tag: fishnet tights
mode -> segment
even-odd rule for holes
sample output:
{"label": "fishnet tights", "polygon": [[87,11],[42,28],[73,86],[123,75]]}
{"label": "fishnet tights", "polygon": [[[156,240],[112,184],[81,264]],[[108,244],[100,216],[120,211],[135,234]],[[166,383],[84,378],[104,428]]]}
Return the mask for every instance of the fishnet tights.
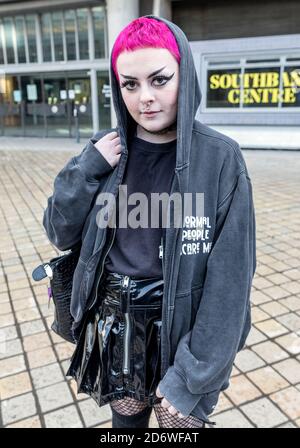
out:
{"label": "fishnet tights", "polygon": [[[204,426],[202,421],[192,416],[181,418],[171,415],[167,409],[162,407],[160,403],[153,405],[154,410],[157,421],[160,428],[201,428]],[[133,415],[138,413],[145,409],[148,405],[142,402],[130,397],[125,397],[122,399],[110,401],[110,407],[117,412],[123,415]]]}

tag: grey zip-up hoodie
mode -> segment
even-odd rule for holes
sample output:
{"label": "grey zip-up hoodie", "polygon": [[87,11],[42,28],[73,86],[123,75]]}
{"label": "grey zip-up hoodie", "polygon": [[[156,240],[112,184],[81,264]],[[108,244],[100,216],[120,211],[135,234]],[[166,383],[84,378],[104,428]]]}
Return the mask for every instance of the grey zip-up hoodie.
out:
{"label": "grey zip-up hoodie", "polygon": [[[147,16],[165,22],[176,38],[181,55],[179,96],[178,101],[176,166],[170,193],[192,193],[193,202],[197,192],[204,195],[204,216],[197,216],[194,211],[184,217],[183,226],[178,228],[172,226],[172,218],[162,240],[164,287],[161,341],[161,380],[158,386],[166,399],[184,415],[193,415],[206,421],[216,405],[220,392],[229,386],[229,380],[236,354],[243,348],[251,326],[250,295],[251,286],[256,267],[256,253],[255,218],[251,182],[244,158],[237,142],[194,119],[201,100],[201,94],[190,46],[184,33],[174,23],[152,15]],[[132,135],[136,126],[123,101],[117,80],[110,64],[112,96],[118,122],[117,128],[101,131],[91,138],[81,153],[70,160],[55,178],[53,195],[49,198],[43,221],[49,239],[59,250],[65,250],[81,243],[80,258],[74,274],[71,307],[71,312],[74,318],[73,335],[78,339],[84,314],[94,303],[106,256],[113,242],[114,232],[97,227],[96,218],[100,208],[96,201],[98,192],[110,192],[116,195],[124,174]],[[113,169],[94,145],[103,135],[116,129],[121,139],[122,153],[118,165]]]}

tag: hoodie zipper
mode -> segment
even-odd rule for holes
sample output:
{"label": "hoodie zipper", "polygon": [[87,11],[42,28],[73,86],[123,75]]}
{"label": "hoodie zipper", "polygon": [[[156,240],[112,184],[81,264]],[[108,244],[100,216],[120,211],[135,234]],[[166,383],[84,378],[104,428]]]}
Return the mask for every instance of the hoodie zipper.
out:
{"label": "hoodie zipper", "polygon": [[159,259],[163,260],[162,261],[162,268],[163,280],[165,276],[164,271],[164,256],[163,241],[163,237],[161,237],[161,245],[159,247]]}
{"label": "hoodie zipper", "polygon": [[103,258],[102,262],[100,275],[98,277],[95,292],[94,299],[92,303],[89,307],[89,310],[93,307],[97,300],[98,295],[98,291],[99,283],[103,273],[105,260],[113,244],[116,232],[116,227],[113,227],[113,235],[110,242],[109,246]]}

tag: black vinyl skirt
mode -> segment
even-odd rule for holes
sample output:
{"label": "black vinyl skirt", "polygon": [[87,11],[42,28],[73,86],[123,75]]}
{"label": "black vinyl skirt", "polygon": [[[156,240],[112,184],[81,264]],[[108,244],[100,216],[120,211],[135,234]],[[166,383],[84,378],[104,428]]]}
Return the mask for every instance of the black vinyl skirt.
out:
{"label": "black vinyl skirt", "polygon": [[73,377],[77,382],[78,393],[82,392],[88,394],[101,406],[115,399],[120,399],[128,396],[147,403],[151,406],[162,400],[155,395],[155,391],[160,380],[160,341],[162,318],[163,278],[156,278],[137,279],[120,274],[104,271],[99,288],[98,300],[92,309],[88,311],[81,333],[71,360],[70,367],[65,375]]}

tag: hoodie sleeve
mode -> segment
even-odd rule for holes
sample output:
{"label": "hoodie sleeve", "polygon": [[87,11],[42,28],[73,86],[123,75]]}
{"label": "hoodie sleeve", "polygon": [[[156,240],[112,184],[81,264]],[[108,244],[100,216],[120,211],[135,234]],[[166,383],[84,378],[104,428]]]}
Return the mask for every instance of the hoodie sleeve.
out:
{"label": "hoodie sleeve", "polygon": [[99,187],[101,178],[113,168],[94,145],[105,133],[102,131],[91,138],[85,147],[79,155],[72,158],[58,174],[54,181],[54,188],[53,195],[48,198],[48,203],[43,216],[43,225],[49,239],[58,249],[63,251],[72,247],[80,241],[83,227],[91,206],[94,197]]}
{"label": "hoodie sleeve", "polygon": [[237,352],[242,347],[251,327],[250,308],[250,294],[252,281],[256,267],[256,251],[255,218],[251,182],[246,169],[239,174],[233,191],[227,195],[218,208],[215,239],[208,260],[202,296],[193,327],[179,342],[174,359],[174,364],[169,367],[165,375],[159,384],[159,389],[169,402],[185,416],[189,416],[195,406],[201,404],[201,398],[211,392],[224,390],[229,383],[224,387],[225,379],[229,378]]}

